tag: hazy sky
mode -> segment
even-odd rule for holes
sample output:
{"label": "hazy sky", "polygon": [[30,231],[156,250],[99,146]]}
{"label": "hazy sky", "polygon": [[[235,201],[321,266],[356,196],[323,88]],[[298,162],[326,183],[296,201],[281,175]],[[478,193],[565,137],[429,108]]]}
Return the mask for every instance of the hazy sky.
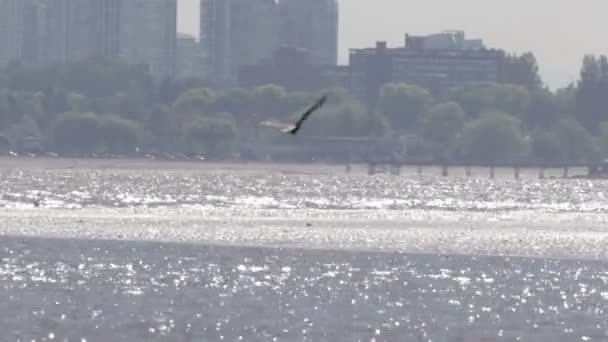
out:
{"label": "hazy sky", "polygon": [[[373,46],[377,40],[387,40],[390,46],[403,46],[405,32],[423,35],[445,30],[464,30],[468,38],[482,38],[488,47],[502,48],[509,52],[519,52],[531,50],[537,56],[544,79],[553,86],[561,86],[577,78],[582,58],[585,53],[608,53],[608,23],[605,16],[608,11],[608,0],[587,0],[583,1],[561,0],[429,0],[422,1],[406,0],[340,0],[340,64],[346,64],[348,60],[348,48]],[[179,31],[198,35],[198,0],[180,0]]]}

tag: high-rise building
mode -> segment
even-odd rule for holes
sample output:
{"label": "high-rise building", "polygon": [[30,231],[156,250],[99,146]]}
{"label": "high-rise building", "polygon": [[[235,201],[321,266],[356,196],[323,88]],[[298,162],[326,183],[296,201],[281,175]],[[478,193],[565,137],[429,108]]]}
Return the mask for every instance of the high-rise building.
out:
{"label": "high-rise building", "polygon": [[[118,20],[119,28],[117,36],[118,40],[118,56],[129,62],[147,64],[153,76],[163,78],[175,76],[177,40],[177,0],[104,0],[113,2],[118,1],[123,6],[119,7],[118,19],[114,19],[110,13],[104,23],[112,25],[114,20]],[[111,30],[102,30],[105,34],[109,34],[105,43],[110,48],[114,48],[112,43],[115,32]]]}
{"label": "high-rise building", "polygon": [[178,33],[177,46],[177,52],[176,75],[177,78],[203,77],[205,71],[203,68],[202,59],[203,59],[200,45],[197,41],[195,36],[187,34]]}
{"label": "high-rise building", "polygon": [[307,49],[290,47],[282,47],[276,50],[273,60],[263,63],[242,66],[239,70],[239,86],[246,87],[254,87],[269,84],[279,85],[289,91],[318,91],[325,89],[337,87],[347,89],[350,84],[350,70],[348,66],[330,65],[316,65],[310,63],[310,54]]}
{"label": "high-rise building", "polygon": [[[130,0],[88,0],[90,8],[89,14],[85,15],[85,18],[90,18],[90,27],[85,30],[87,34],[94,38],[90,43],[90,54],[94,56],[115,56],[120,53],[122,45],[121,38],[121,30],[125,25],[124,18],[120,16],[132,5]],[[141,13],[137,13],[138,16],[145,16],[146,14],[143,8]],[[133,19],[128,18],[127,23]]]}
{"label": "high-rise building", "polygon": [[43,63],[45,60],[45,51],[46,45],[45,41],[46,29],[46,5],[44,1],[38,0],[23,0],[23,7],[22,18],[23,26],[20,50],[20,60],[25,63],[34,64]]}
{"label": "high-rise building", "polygon": [[[46,3],[46,36],[45,57],[47,62],[64,62],[75,58],[80,55],[84,55],[84,49],[78,46],[83,39],[78,39],[78,35],[86,37],[86,31],[84,26],[77,29],[77,20],[82,14],[87,13],[83,10],[77,10],[77,7],[73,0],[55,0],[52,4]],[[85,1],[80,1],[80,9],[87,7]]]}
{"label": "high-rise building", "polygon": [[13,60],[20,60],[27,63],[42,63],[74,61],[99,56],[120,58],[131,63],[147,64],[154,77],[174,77],[176,60],[177,22],[177,0],[0,0],[0,65]]}
{"label": "high-rise building", "polygon": [[32,64],[45,62],[47,53],[46,52],[47,45],[46,41],[47,31],[47,0],[0,0],[0,65],[13,61],[17,61],[28,64]]}
{"label": "high-rise building", "polygon": [[214,79],[221,82],[232,83],[236,82],[238,69],[241,65],[256,63],[262,60],[270,58],[279,45],[279,34],[280,26],[279,7],[275,0],[201,0],[201,30],[200,34],[202,47],[204,52],[207,68]]}
{"label": "high-rise building", "polygon": [[338,0],[281,0],[279,3],[281,13],[282,27],[281,44],[301,48],[309,49],[314,64],[325,65],[337,65],[338,54],[339,10]]}
{"label": "high-rise building", "polygon": [[279,47],[279,35],[280,25],[279,8],[275,0],[232,0],[232,5],[231,28],[233,33],[231,42],[233,74],[234,77],[239,67],[250,64],[256,64],[272,58],[276,49]]}
{"label": "high-rise building", "polygon": [[216,80],[226,79],[230,72],[231,48],[231,39],[232,34],[231,25],[231,0],[201,0],[200,5],[200,40],[205,62],[205,67],[209,72],[211,77]]}
{"label": "high-rise building", "polygon": [[350,53],[351,91],[361,98],[371,103],[376,101],[383,84],[393,82],[403,82],[423,87],[435,93],[443,93],[463,84],[475,82],[503,82],[503,70],[505,58],[505,53],[501,50],[485,48],[480,40],[465,40],[463,35],[442,34],[425,37],[406,36],[406,43],[405,47],[388,48],[385,42],[378,42],[375,48],[352,49]]}
{"label": "high-rise building", "polygon": [[23,14],[24,4],[23,0],[0,0],[0,63],[5,64],[9,62],[14,61],[20,58],[23,36]]}
{"label": "high-rise building", "polygon": [[[40,0],[45,2],[46,10],[45,57],[47,62],[64,62],[84,59],[100,55],[109,55],[110,51],[105,48],[103,43],[106,39],[101,37],[106,35],[101,33],[101,27],[110,26],[103,23],[107,18],[100,9],[107,6],[108,0]],[[112,29],[117,30],[118,25],[114,25]]]}

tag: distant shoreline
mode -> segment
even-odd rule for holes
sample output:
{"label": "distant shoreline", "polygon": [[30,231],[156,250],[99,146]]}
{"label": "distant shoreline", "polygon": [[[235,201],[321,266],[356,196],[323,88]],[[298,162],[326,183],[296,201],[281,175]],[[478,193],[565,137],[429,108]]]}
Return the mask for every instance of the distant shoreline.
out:
{"label": "distant shoreline", "polygon": [[[114,158],[109,157],[101,158],[52,157],[42,156],[30,157],[22,156],[0,156],[0,170],[11,169],[74,169],[109,170],[126,170],[139,169],[143,171],[176,170],[211,171],[268,172],[303,174],[346,174],[346,164],[337,162],[313,162],[309,163],[299,162],[227,160],[209,161],[178,159],[153,159],[142,157]],[[539,167],[521,167],[519,171],[521,177],[538,179]],[[495,174],[496,178],[513,178],[513,167],[495,167]],[[473,166],[470,171],[473,177],[489,178],[489,168],[484,166]],[[367,174],[367,163],[351,163],[350,168],[350,174]],[[440,176],[442,169],[440,165],[424,166],[421,172],[425,175],[433,175]],[[547,178],[562,178],[563,168],[546,168],[544,172]],[[465,177],[465,167],[455,166],[449,168],[449,176]],[[416,175],[418,171],[416,165],[404,165],[401,170],[401,175]],[[586,175],[588,170],[583,167],[570,168],[569,176]]]}

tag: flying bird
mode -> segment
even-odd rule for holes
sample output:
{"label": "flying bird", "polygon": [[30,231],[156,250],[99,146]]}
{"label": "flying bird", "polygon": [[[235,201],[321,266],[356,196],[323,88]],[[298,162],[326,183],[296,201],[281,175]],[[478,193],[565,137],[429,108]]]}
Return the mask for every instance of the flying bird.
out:
{"label": "flying bird", "polygon": [[301,115],[300,119],[295,123],[286,123],[274,120],[266,121],[262,122],[258,125],[263,126],[276,128],[285,133],[288,133],[294,135],[299,131],[303,123],[310,115],[321,107],[325,103],[327,99],[327,95],[323,95],[317,102]]}

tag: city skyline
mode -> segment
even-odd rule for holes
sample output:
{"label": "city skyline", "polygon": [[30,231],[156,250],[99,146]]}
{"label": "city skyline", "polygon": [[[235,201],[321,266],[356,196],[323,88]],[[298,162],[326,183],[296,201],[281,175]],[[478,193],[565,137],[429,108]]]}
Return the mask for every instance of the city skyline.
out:
{"label": "city skyline", "polygon": [[40,65],[56,62],[70,62],[98,56],[116,57],[128,62],[147,64],[152,75],[162,78],[174,76],[176,71],[177,12],[177,0],[4,0],[0,0],[0,66],[15,60],[32,65]]}
{"label": "city skyline", "polygon": [[[568,83],[577,79],[584,54],[589,53],[599,54],[608,52],[608,46],[602,46],[604,32],[608,31],[599,24],[603,22],[601,17],[608,9],[608,4],[599,0],[588,0],[583,7],[573,2],[550,2],[543,0],[533,2],[514,0],[508,3],[498,3],[479,0],[463,0],[458,3],[432,0],[423,3],[398,0],[340,0],[340,26],[339,59],[340,64],[346,64],[348,60],[348,49],[374,46],[376,41],[385,40],[392,47],[403,45],[405,33],[425,35],[445,30],[457,29],[466,31],[467,35],[482,38],[488,46],[519,53],[527,51],[531,51],[537,56],[544,80],[554,88],[564,86]],[[179,31],[198,35],[198,0],[179,0],[180,10]],[[572,20],[574,13],[586,20]]]}
{"label": "city skyline", "polygon": [[310,63],[316,65],[336,65],[338,61],[338,11],[337,0],[308,0],[304,2],[297,0],[283,0],[278,3],[274,0],[200,0],[200,42],[204,57],[205,69],[210,71],[207,76],[220,84],[234,84],[238,81],[239,69],[244,66],[271,62],[279,46],[289,46],[303,48],[309,52]]}

